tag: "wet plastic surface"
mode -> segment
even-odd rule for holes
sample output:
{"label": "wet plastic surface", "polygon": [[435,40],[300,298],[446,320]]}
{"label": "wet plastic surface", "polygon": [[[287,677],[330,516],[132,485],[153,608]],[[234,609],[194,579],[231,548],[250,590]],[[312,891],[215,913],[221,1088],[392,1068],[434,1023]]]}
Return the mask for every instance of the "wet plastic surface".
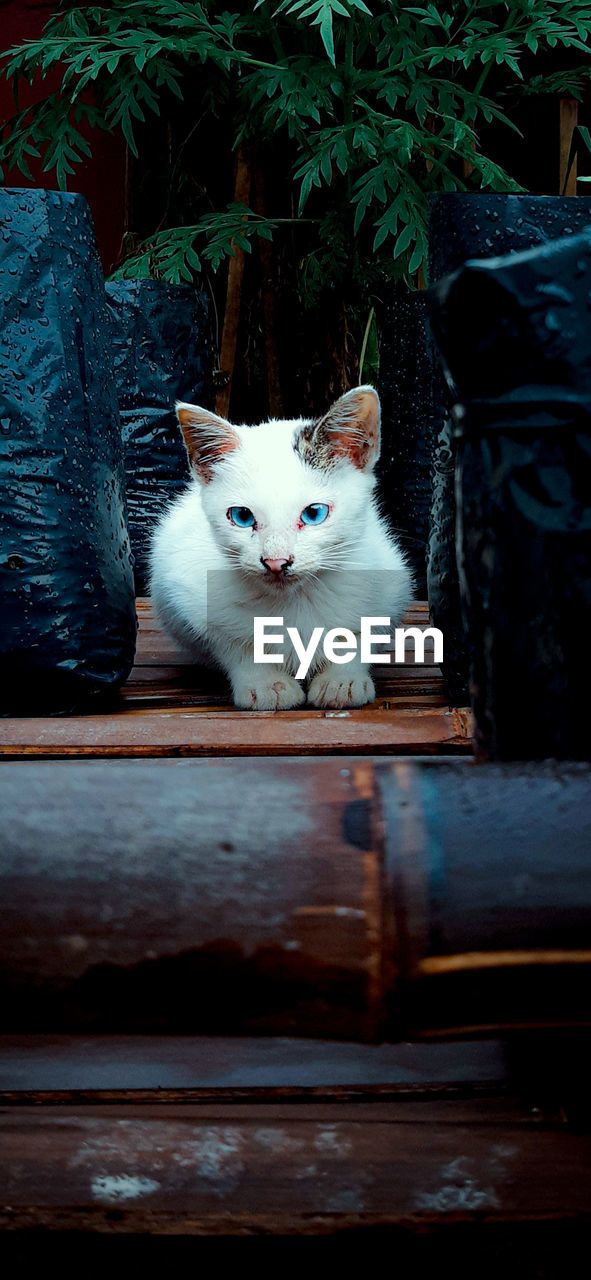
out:
{"label": "wet plastic surface", "polygon": [[0,375],[3,391],[0,421],[0,606],[2,621],[0,656],[3,712],[68,711],[115,690],[129,674],[134,655],[136,626],[119,420],[111,367],[108,312],[90,212],[86,200],[78,195],[35,190],[0,190],[0,291],[3,321],[0,348]]}
{"label": "wet plastic surface", "polygon": [[129,530],[135,562],[135,582],[137,594],[145,594],[148,587],[148,556],[150,537],[157,520],[171,499],[185,488],[190,474],[187,456],[173,406],[177,399],[212,407],[212,343],[208,295],[184,286],[176,286],[150,280],[109,282],[106,287],[114,322],[114,370],[119,400],[125,459]]}
{"label": "wet plastic surface", "polygon": [[[451,193],[432,197],[430,223],[430,280],[434,282],[457,269],[469,258],[483,258],[526,250],[566,234],[579,232],[591,222],[591,198],[539,197],[505,193],[469,194]],[[433,623],[443,631],[445,644],[443,668],[452,702],[459,705],[467,700],[469,655],[462,621],[456,557],[456,504],[454,486],[454,445],[449,417],[449,402],[441,373],[435,364],[433,371],[433,402],[438,436],[434,451],[432,511],[427,573],[428,595]]]}
{"label": "wet plastic surface", "polygon": [[396,290],[387,306],[381,328],[380,395],[383,415],[382,452],[378,466],[379,488],[384,507],[401,548],[407,557],[414,576],[416,598],[426,598],[426,555],[431,513],[432,462],[434,447],[434,423],[429,372],[432,362],[426,329],[426,302],[424,292],[407,292]]}
{"label": "wet plastic surface", "polygon": [[429,272],[430,284],[457,269],[469,258],[485,258],[523,251],[569,234],[581,233],[591,222],[591,197],[536,196],[506,193],[451,193],[432,196],[430,204],[429,247],[430,263]]}
{"label": "wet plastic surface", "polygon": [[472,652],[471,679],[479,754],[489,758],[590,758],[589,718],[584,696],[591,611],[591,338],[590,334],[591,228],[584,235],[562,239],[526,253],[467,264],[432,289],[432,324],[459,402],[454,412],[457,451],[458,549],[462,604]]}

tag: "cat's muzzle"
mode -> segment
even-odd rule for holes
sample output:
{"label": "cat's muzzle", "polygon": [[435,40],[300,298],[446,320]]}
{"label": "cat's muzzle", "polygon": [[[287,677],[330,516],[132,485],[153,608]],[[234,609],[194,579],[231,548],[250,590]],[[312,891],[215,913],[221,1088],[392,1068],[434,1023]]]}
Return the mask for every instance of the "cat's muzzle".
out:
{"label": "cat's muzzle", "polygon": [[293,562],[293,556],[286,558],[277,558],[277,559],[261,557],[261,562],[268,574],[277,579],[285,578]]}

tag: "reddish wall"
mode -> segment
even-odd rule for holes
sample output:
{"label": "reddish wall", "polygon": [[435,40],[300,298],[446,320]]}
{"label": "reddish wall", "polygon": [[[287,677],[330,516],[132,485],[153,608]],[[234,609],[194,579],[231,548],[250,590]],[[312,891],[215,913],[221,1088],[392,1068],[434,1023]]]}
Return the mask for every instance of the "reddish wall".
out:
{"label": "reddish wall", "polygon": [[[88,199],[94,219],[99,247],[106,274],[118,258],[124,226],[124,195],[125,147],[120,134],[108,134],[101,131],[87,133],[92,150],[92,159],[77,166],[75,173],[70,179],[70,189],[81,192]],[[2,48],[6,49],[28,38],[38,38],[46,21],[56,7],[53,0],[0,0],[0,24]],[[32,183],[16,170],[4,173],[6,186],[56,188],[55,173],[43,173],[39,162],[31,161]],[[23,84],[20,96],[21,106],[42,98],[49,87],[56,87],[59,78],[49,78],[31,88]],[[0,78],[0,119],[4,122],[14,114],[14,106],[11,83]]]}

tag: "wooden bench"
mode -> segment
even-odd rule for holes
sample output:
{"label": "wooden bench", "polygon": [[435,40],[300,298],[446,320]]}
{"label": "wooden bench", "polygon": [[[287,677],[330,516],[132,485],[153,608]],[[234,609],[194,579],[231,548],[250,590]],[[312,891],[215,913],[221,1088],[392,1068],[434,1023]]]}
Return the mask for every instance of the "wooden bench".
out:
{"label": "wooden bench", "polygon": [[[0,720],[0,754],[10,758],[38,756],[71,757],[107,756],[156,757],[231,755],[336,754],[472,755],[470,712],[465,708],[450,708],[440,667],[434,666],[432,642],[427,639],[423,666],[412,662],[412,642],[407,642],[407,664],[376,669],[377,699],[369,706],[351,711],[323,711],[312,708],[278,713],[237,711],[232,704],[223,678],[191,666],[154,622],[150,600],[137,601],[139,628],[135,667],[117,702],[109,712],[71,717],[16,718]],[[429,627],[427,605],[415,604],[405,613],[404,626]]]}

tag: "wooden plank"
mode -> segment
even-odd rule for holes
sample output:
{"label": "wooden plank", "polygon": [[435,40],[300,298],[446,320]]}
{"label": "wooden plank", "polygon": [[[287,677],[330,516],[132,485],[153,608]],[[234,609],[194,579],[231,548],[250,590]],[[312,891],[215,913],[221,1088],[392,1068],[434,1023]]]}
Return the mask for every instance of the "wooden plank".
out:
{"label": "wooden plank", "polygon": [[190,757],[203,755],[330,754],[389,754],[472,753],[470,715],[461,709],[404,709],[385,712],[380,710],[256,712],[187,710],[177,711],[166,708],[72,717],[4,719],[0,726],[0,756],[12,759],[34,756],[75,757]]}
{"label": "wooden plank", "polygon": [[[199,708],[201,712],[212,712],[224,710],[233,714],[233,708],[228,704],[227,697],[222,694],[214,695],[209,691],[189,688],[170,688],[150,686],[146,689],[134,684],[129,689],[123,701],[126,711],[143,711],[161,709],[172,711],[194,708]],[[403,687],[403,692],[394,691],[393,693],[378,695],[372,705],[372,710],[386,712],[401,710],[425,710],[441,708],[449,709],[449,703],[443,692],[434,692],[427,686],[411,682]],[[314,715],[314,709],[310,709],[310,713]]]}
{"label": "wooden plank", "polygon": [[367,1225],[384,1217],[392,1221],[412,1220],[416,1229],[433,1222],[486,1219],[543,1219],[551,1215],[589,1215],[591,1211],[591,1139],[540,1123],[509,1101],[491,1097],[470,1105],[462,1101],[385,1104],[246,1105],[70,1107],[5,1109],[0,1115],[0,1201],[4,1206],[0,1226],[12,1231],[27,1222],[71,1227],[82,1208],[87,1230],[212,1232],[241,1233],[258,1222],[270,1233],[293,1231],[315,1234],[354,1221]]}
{"label": "wooden plank", "polygon": [[214,1090],[228,1097],[305,1098],[318,1093],[352,1097],[371,1088],[379,1088],[382,1099],[390,1091],[418,1096],[427,1091],[443,1092],[506,1083],[507,1071],[505,1049],[500,1041],[467,1041],[456,1043],[372,1045],[288,1037],[132,1036],[79,1036],[55,1035],[0,1036],[0,1105],[5,1103],[9,1095],[23,1099],[23,1093],[55,1099],[69,1091],[79,1100],[82,1092],[98,1101],[120,1090],[141,1092],[157,1101],[156,1091],[176,1091],[177,1099],[198,1092],[207,1101]]}
{"label": "wooden plank", "polygon": [[[179,649],[172,640],[161,629],[155,619],[153,607],[149,598],[137,598],[136,605],[139,624],[135,661],[136,667],[154,663],[182,667],[193,666],[190,657]],[[429,627],[428,606],[423,602],[415,602],[406,610],[400,626],[409,627],[416,626],[422,629]],[[433,652],[433,641],[428,637],[425,647],[425,653],[430,657]],[[413,654],[410,641],[407,646],[409,655]],[[380,677],[380,669],[376,669],[376,674]]]}

